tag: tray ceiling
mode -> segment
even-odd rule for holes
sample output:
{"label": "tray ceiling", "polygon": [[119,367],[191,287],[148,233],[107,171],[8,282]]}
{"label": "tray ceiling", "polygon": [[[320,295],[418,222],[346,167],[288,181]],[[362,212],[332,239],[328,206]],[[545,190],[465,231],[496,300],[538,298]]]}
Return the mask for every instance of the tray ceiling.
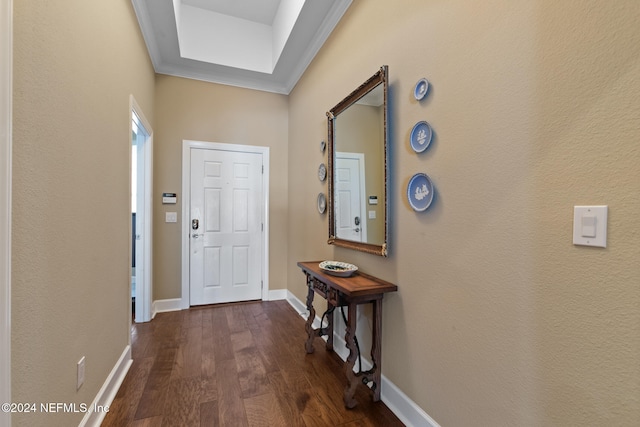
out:
{"label": "tray ceiling", "polygon": [[141,30],[155,70],[159,73],[284,94],[288,94],[294,86],[350,5],[353,0],[132,0]]}

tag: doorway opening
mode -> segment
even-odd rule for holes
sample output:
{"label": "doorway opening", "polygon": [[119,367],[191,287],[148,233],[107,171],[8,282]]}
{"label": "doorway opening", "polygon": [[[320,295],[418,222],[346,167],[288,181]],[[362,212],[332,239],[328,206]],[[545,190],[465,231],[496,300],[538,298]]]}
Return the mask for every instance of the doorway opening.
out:
{"label": "doorway opening", "polygon": [[179,308],[185,309],[193,305],[258,299],[269,300],[269,260],[269,147],[183,140],[182,215],[184,219],[182,227],[182,296]]}
{"label": "doorway opening", "polygon": [[131,273],[130,290],[132,319],[136,322],[148,322],[151,318],[151,303],[152,299],[151,286],[151,198],[152,176],[152,130],[139,107],[131,95],[131,161],[130,165],[131,175],[131,258],[130,269]]}

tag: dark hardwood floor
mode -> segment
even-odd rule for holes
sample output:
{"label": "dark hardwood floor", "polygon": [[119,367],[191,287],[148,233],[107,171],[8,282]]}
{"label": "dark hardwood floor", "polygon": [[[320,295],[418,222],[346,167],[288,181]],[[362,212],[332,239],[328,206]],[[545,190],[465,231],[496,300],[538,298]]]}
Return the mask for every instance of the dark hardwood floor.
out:
{"label": "dark hardwood floor", "polygon": [[335,353],[326,351],[322,339],[316,338],[314,354],[307,355],[304,348],[305,338],[304,321],[286,301],[272,301],[210,306],[182,311],[158,314],[150,323],[132,325],[132,365],[101,426],[302,426],[403,426],[397,417],[381,402],[372,403],[371,394],[363,385],[357,392],[358,405],[350,411],[343,406],[343,390],[346,384],[342,361]]}

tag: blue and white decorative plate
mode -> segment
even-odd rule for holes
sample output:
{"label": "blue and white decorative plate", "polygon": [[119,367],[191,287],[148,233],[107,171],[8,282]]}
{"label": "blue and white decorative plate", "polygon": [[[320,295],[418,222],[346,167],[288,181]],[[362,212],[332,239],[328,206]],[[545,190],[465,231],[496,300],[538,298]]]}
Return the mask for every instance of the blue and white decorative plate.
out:
{"label": "blue and white decorative plate", "polygon": [[419,101],[423,99],[426,95],[428,91],[429,87],[429,83],[426,78],[421,78],[416,84],[414,90],[414,95],[415,99]]}
{"label": "blue and white decorative plate", "polygon": [[413,150],[418,153],[425,151],[428,147],[432,139],[432,134],[433,134],[431,126],[425,121],[421,121],[415,124],[411,132],[410,139],[410,143]]}
{"label": "blue and white decorative plate", "polygon": [[434,193],[433,185],[429,177],[423,173],[417,173],[410,179],[407,189],[407,195],[409,203],[414,210],[418,212],[426,210],[433,201]]}

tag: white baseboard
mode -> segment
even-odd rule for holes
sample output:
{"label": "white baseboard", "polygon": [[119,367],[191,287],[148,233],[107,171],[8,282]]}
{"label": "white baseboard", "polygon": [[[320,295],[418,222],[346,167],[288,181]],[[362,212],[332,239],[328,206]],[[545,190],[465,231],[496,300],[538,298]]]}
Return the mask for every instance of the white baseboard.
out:
{"label": "white baseboard", "polygon": [[[301,301],[293,294],[287,290],[287,296],[286,298],[289,303],[305,320],[308,316],[306,305]],[[317,318],[318,324],[321,319]],[[314,326],[315,328],[315,323]]]}
{"label": "white baseboard", "polygon": [[151,318],[153,319],[157,313],[175,311],[179,311],[183,309],[182,304],[182,298],[177,298],[174,299],[155,300],[152,305],[152,313]]}
{"label": "white baseboard", "polygon": [[269,290],[268,293],[268,301],[283,300],[287,299],[288,290],[284,289],[281,289],[277,290]]}
{"label": "white baseboard", "polygon": [[125,377],[132,363],[131,354],[131,349],[128,344],[95,398],[79,425],[79,427],[83,427],[87,426],[96,427],[100,426],[106,415],[108,406],[111,404]]}
{"label": "white baseboard", "polygon": [[[381,399],[386,405],[406,426],[435,427],[440,427],[439,424],[405,394],[393,383],[382,374],[381,377]],[[334,333],[334,350],[345,362],[349,353],[344,338],[339,331]],[[306,320],[309,314],[305,304],[289,291],[287,291],[287,300],[292,307]],[[366,357],[362,357],[363,370],[367,370],[371,368],[372,364]],[[313,324],[314,329],[320,327],[321,319],[316,315]]]}
{"label": "white baseboard", "polygon": [[[183,302],[181,298],[177,298],[175,299],[171,299],[157,300],[153,302],[152,307],[152,318],[154,318],[157,313],[165,312],[178,311],[189,308],[188,306],[183,308]],[[288,291],[285,289],[280,290],[272,290],[268,291],[268,301],[282,300],[287,299],[287,295]]]}
{"label": "white baseboard", "polygon": [[382,384],[381,395],[381,399],[398,418],[407,426],[441,427],[441,426],[421,408],[401,391],[397,386],[382,375],[381,380]]}

